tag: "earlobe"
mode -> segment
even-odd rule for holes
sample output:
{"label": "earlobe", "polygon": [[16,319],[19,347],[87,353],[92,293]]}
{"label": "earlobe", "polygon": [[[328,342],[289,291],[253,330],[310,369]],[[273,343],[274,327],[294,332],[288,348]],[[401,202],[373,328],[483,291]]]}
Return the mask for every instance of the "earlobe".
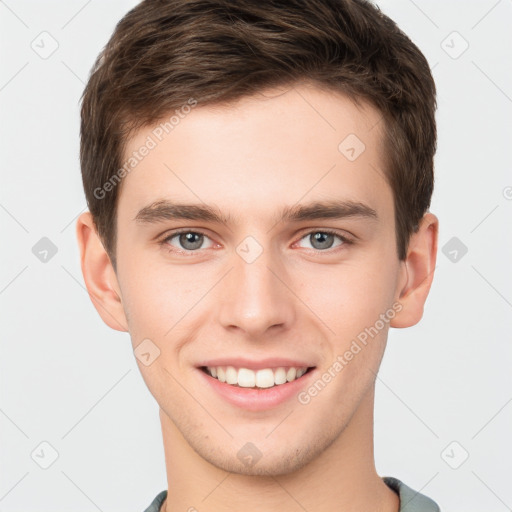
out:
{"label": "earlobe", "polygon": [[436,261],[439,222],[436,216],[430,213],[426,213],[420,222],[418,230],[411,235],[406,258],[404,262],[403,275],[404,275],[397,291],[397,298],[402,308],[390,323],[392,327],[400,328],[413,326],[419,322],[422,317],[424,307],[433,279]]}
{"label": "earlobe", "polygon": [[81,268],[87,290],[94,306],[105,323],[113,329],[121,331],[128,332],[126,317],[122,303],[120,290],[116,275],[108,255],[97,233],[92,216],[90,212],[84,212],[79,216],[76,226],[76,234],[80,251]]}

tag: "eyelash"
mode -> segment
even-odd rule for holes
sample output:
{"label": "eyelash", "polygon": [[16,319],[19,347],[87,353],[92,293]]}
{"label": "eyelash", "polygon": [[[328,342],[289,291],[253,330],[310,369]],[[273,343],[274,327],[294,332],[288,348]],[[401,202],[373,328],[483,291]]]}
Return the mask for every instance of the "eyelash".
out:
{"label": "eyelash", "polygon": [[[200,230],[183,229],[175,231],[168,235],[159,242],[159,246],[164,246],[171,253],[183,254],[187,256],[193,256],[202,250],[201,249],[185,251],[177,249],[169,245],[168,242],[175,237],[181,234],[188,233],[200,234],[208,238],[210,238],[207,234]],[[329,253],[329,254],[346,245],[351,245],[355,243],[354,240],[340,234],[336,231],[328,229],[316,229],[307,232],[300,237],[298,241],[312,234],[317,233],[332,235],[339,238],[343,243],[339,246],[324,250],[310,249],[318,253]]]}

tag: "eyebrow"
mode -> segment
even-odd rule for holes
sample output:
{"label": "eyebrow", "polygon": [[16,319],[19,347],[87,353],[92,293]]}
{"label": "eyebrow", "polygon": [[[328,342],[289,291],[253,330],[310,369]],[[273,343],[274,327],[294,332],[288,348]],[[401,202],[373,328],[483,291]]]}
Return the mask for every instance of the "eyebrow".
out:
{"label": "eyebrow", "polygon": [[[330,219],[340,219],[348,217],[356,217],[377,220],[378,216],[375,210],[362,202],[349,200],[333,200],[329,201],[318,201],[303,205],[287,206],[282,210],[277,222],[287,222],[294,223],[311,220]],[[226,216],[211,206],[203,204],[189,204],[179,203],[168,200],[158,200],[142,208],[133,219],[136,223],[148,224],[171,220],[197,220],[228,225],[233,223],[234,217],[230,214]]]}

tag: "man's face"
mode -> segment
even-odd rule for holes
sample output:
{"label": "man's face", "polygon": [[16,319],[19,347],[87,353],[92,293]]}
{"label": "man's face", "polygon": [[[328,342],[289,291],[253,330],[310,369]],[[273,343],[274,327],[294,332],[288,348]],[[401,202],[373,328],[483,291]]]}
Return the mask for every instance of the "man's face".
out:
{"label": "man's face", "polygon": [[[249,474],[285,474],[306,465],[332,444],[349,424],[370,422],[374,382],[386,342],[390,314],[403,284],[404,267],[397,257],[392,190],[384,179],[380,114],[369,106],[357,107],[346,97],[306,86],[269,91],[231,106],[196,107],[158,142],[156,125],[139,131],[128,143],[125,158],[148,143],[148,135],[157,144],[124,180],[118,202],[117,279],[134,349],[147,338],[161,353],[149,366],[138,363],[144,379],[160,407],[162,416],[172,426],[176,443],[186,441],[200,457],[227,471]],[[227,366],[228,379],[239,378],[247,385],[253,378],[266,387],[269,379],[293,378],[294,366],[313,368],[298,379],[268,388],[237,386],[219,381],[200,368],[210,363],[220,377]],[[224,220],[201,217],[171,218],[172,208],[156,210],[155,202],[208,207]],[[345,204],[337,216],[289,216],[280,221],[282,215],[315,203]],[[250,455],[260,460],[247,464]]]}

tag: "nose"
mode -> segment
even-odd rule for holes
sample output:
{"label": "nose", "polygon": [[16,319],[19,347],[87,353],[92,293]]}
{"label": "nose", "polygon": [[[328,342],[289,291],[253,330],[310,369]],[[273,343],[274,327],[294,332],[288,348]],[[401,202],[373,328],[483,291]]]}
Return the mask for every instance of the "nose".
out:
{"label": "nose", "polygon": [[272,256],[271,250],[265,250],[252,262],[247,261],[237,253],[233,253],[233,267],[227,276],[223,285],[220,300],[219,320],[222,326],[229,330],[238,330],[244,333],[248,338],[257,339],[269,335],[267,331],[280,329],[284,330],[290,327],[296,316],[295,296],[290,288],[289,279],[285,267],[276,255]]}

